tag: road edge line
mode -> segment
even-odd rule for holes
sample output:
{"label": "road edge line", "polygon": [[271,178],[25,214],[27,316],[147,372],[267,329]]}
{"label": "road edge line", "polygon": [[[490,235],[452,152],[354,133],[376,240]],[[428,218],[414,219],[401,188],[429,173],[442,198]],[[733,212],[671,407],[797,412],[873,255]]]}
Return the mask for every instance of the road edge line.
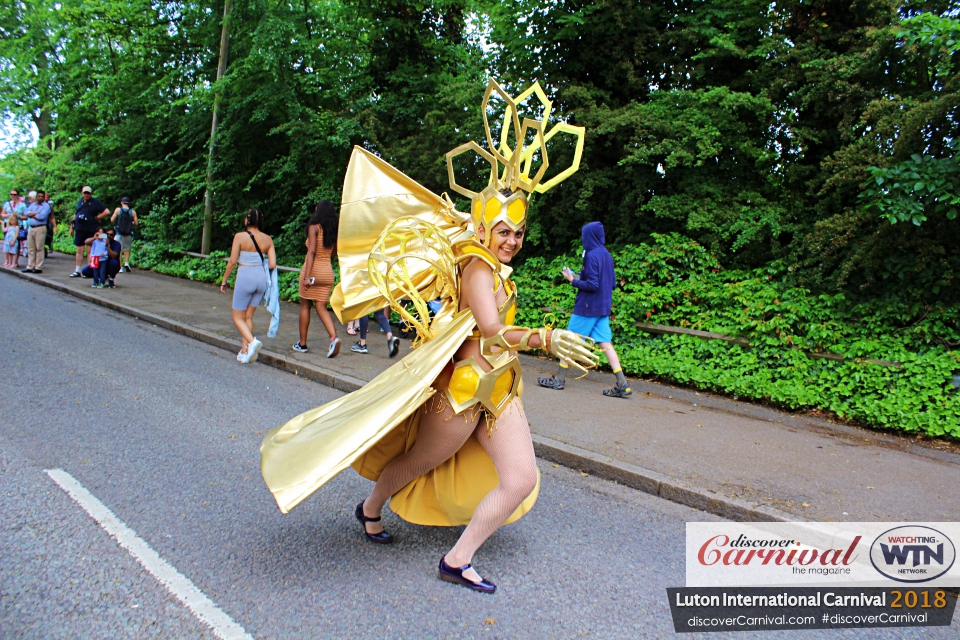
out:
{"label": "road edge line", "polygon": [[190,580],[165,560],[104,504],[68,473],[61,469],[45,469],[45,473],[79,505],[105,531],[165,588],[174,596],[199,620],[210,627],[215,635],[224,640],[253,640],[252,636],[209,598]]}

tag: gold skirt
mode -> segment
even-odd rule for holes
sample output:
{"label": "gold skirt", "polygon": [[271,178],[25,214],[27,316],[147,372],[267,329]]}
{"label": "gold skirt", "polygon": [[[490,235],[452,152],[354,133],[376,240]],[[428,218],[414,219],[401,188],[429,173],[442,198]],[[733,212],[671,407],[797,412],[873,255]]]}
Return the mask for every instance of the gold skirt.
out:
{"label": "gold skirt", "polygon": [[[464,525],[469,523],[480,501],[499,484],[499,477],[491,459],[476,438],[496,436],[489,433],[469,437],[456,454],[430,471],[416,478],[392,496],[389,505],[394,512],[406,521],[421,525],[438,526]],[[388,463],[414,446],[421,418],[427,407],[421,406],[417,412],[392,431],[352,465],[363,477],[375,481]],[[539,469],[537,483],[531,493],[510,516],[505,523],[514,522],[531,510],[537,499],[540,488]],[[477,405],[455,415],[454,420],[464,413],[480,409]],[[519,397],[513,397],[508,403],[521,401]],[[493,420],[492,416],[485,412],[485,418]]]}

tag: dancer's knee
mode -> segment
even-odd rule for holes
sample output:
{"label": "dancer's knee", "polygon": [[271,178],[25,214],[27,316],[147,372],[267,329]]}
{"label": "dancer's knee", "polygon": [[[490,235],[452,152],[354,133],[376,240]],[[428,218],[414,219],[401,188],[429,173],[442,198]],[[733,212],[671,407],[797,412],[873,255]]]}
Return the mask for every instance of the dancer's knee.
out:
{"label": "dancer's knee", "polygon": [[535,464],[531,463],[530,465],[525,465],[514,470],[508,475],[501,479],[503,489],[513,495],[517,496],[522,500],[532,492],[536,486],[537,480],[537,472]]}

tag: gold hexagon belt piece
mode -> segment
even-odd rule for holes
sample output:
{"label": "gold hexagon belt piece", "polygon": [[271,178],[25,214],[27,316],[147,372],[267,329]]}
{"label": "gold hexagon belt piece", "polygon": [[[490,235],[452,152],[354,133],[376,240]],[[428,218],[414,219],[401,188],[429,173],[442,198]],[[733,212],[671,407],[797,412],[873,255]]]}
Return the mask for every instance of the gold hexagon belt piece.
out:
{"label": "gold hexagon belt piece", "polygon": [[473,355],[456,364],[446,392],[447,398],[455,412],[459,413],[479,402],[493,416],[498,417],[514,397],[518,397],[521,383],[521,366],[517,357],[504,355],[493,363],[494,369],[488,372],[483,370]]}

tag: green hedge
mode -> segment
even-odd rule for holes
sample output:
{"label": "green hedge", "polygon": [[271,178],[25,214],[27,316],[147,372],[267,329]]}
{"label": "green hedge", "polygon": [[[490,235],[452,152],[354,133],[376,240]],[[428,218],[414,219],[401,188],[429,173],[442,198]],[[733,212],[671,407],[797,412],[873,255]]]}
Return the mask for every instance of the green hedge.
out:
{"label": "green hedge", "polygon": [[[777,264],[753,271],[725,270],[703,247],[679,235],[654,236],[654,243],[626,247],[613,253],[620,287],[614,292],[613,328],[615,344],[627,374],[650,375],[742,398],[767,401],[791,409],[825,409],[872,427],[960,439],[960,396],[951,384],[952,373],[960,370],[960,357],[950,349],[960,344],[960,306],[920,305],[906,294],[856,304],[840,295],[815,295],[808,290],[790,285],[791,273]],[[520,293],[518,323],[533,326],[544,323],[544,307],[555,314],[559,327],[564,325],[573,307],[576,291],[559,275],[563,265],[579,270],[580,258],[562,256],[549,261],[537,258],[526,261],[514,276]],[[749,339],[750,349],[718,340],[707,341],[690,336],[648,334],[635,327],[636,320],[715,332]],[[838,353],[849,358],[876,359],[902,363],[901,369],[853,360],[841,362],[806,357],[802,350]]]}
{"label": "green hedge", "polygon": [[[953,371],[960,371],[960,356],[950,349],[960,343],[960,306],[921,305],[906,295],[856,303],[839,295],[817,295],[791,284],[791,273],[776,264],[754,271],[725,270],[701,245],[679,235],[654,236],[654,244],[629,246],[614,252],[619,286],[615,291],[612,321],[617,349],[627,375],[649,375],[746,399],[767,401],[791,409],[823,409],[872,427],[960,439],[960,396],[950,383]],[[564,327],[574,304],[575,290],[559,275],[563,266],[580,269],[580,257],[560,257],[554,259],[532,258],[521,265],[513,275],[519,290],[518,325],[539,326],[548,321]],[[173,252],[158,251],[134,241],[134,264],[157,272],[204,282],[217,282],[223,274],[225,252],[215,252],[207,259],[185,257]],[[748,339],[752,347],[676,335],[656,336],[635,328],[635,320],[716,332]],[[851,360],[842,362],[807,358],[802,350],[838,353],[850,358],[877,359],[902,363],[899,368]],[[297,273],[281,273],[281,298],[297,302]],[[72,252],[74,246],[61,229],[54,244],[58,250]]]}

